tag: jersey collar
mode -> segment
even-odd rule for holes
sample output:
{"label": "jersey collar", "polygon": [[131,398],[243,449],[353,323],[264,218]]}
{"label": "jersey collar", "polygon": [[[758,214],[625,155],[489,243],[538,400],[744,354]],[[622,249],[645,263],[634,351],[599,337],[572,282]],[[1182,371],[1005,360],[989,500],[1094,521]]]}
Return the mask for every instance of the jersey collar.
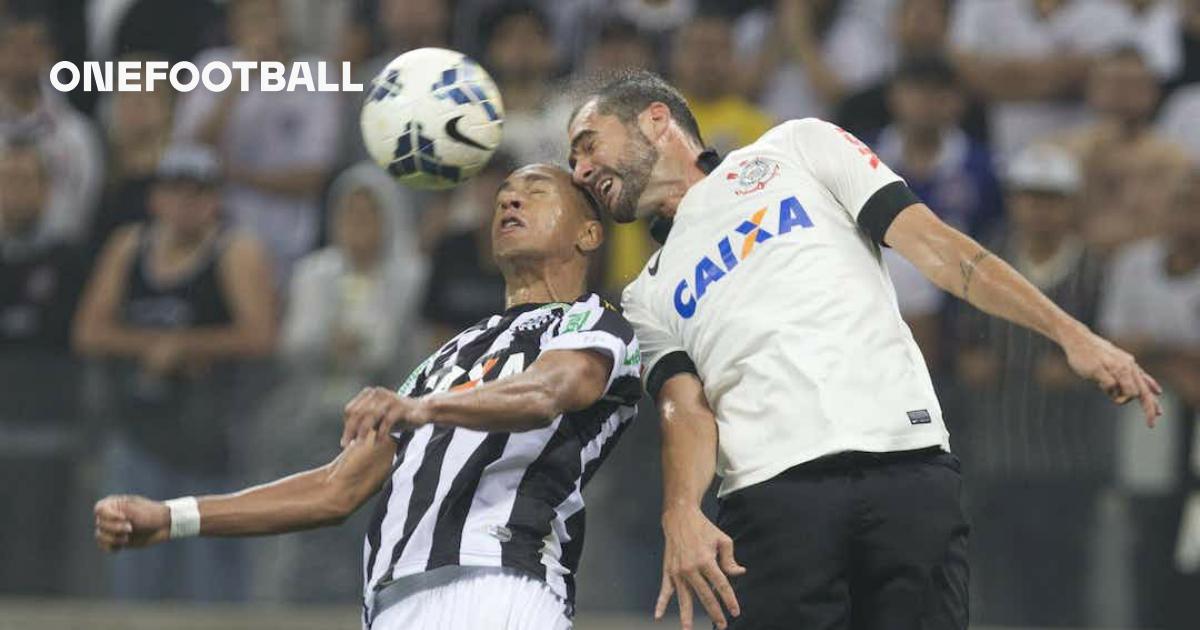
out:
{"label": "jersey collar", "polygon": [[[718,167],[722,160],[720,155],[714,148],[707,148],[698,155],[695,164],[705,175],[709,174]],[[665,243],[674,222],[670,219],[657,217],[651,222],[650,229],[650,233],[653,239],[661,245]]]}

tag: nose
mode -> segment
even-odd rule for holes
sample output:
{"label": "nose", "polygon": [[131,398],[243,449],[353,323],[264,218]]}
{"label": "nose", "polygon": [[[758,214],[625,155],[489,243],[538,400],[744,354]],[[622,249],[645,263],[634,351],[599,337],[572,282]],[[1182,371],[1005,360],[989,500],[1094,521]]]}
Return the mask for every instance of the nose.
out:
{"label": "nose", "polygon": [[522,206],[522,200],[515,194],[508,192],[506,192],[501,194],[500,205],[502,211],[513,210],[519,210]]}
{"label": "nose", "polygon": [[577,159],[572,172],[572,177],[574,182],[579,185],[588,185],[596,172],[594,165],[587,159]]}

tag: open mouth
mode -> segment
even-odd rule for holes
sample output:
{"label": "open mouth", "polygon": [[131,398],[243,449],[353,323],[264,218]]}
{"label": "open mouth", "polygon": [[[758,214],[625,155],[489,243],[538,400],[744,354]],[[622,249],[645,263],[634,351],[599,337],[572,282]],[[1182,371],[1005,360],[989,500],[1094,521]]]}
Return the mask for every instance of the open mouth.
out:
{"label": "open mouth", "polygon": [[501,218],[499,229],[502,233],[525,227],[524,222],[514,214],[508,214]]}
{"label": "open mouth", "polygon": [[598,197],[604,200],[606,206],[612,207],[615,184],[614,177],[609,176],[600,181],[596,188]]}

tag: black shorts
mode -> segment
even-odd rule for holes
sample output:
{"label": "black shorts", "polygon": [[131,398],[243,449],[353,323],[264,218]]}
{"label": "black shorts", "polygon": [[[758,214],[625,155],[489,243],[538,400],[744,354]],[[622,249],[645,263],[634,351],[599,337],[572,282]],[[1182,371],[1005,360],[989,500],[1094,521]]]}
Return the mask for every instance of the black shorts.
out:
{"label": "black shorts", "polygon": [[736,559],[748,572],[732,580],[742,614],[731,622],[731,629],[874,630],[966,630],[968,617],[967,525],[960,503],[961,475],[957,457],[936,449],[883,454],[843,453],[797,466],[769,480],[731,493],[719,501],[718,526],[734,540]]}

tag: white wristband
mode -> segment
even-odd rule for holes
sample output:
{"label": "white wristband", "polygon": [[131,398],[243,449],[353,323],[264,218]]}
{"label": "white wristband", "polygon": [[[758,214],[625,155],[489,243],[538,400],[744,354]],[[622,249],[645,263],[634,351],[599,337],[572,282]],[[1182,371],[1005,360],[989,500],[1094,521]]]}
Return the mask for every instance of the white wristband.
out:
{"label": "white wristband", "polygon": [[200,514],[196,497],[189,496],[170,500],[164,502],[170,512],[170,539],[198,536],[200,529]]}

